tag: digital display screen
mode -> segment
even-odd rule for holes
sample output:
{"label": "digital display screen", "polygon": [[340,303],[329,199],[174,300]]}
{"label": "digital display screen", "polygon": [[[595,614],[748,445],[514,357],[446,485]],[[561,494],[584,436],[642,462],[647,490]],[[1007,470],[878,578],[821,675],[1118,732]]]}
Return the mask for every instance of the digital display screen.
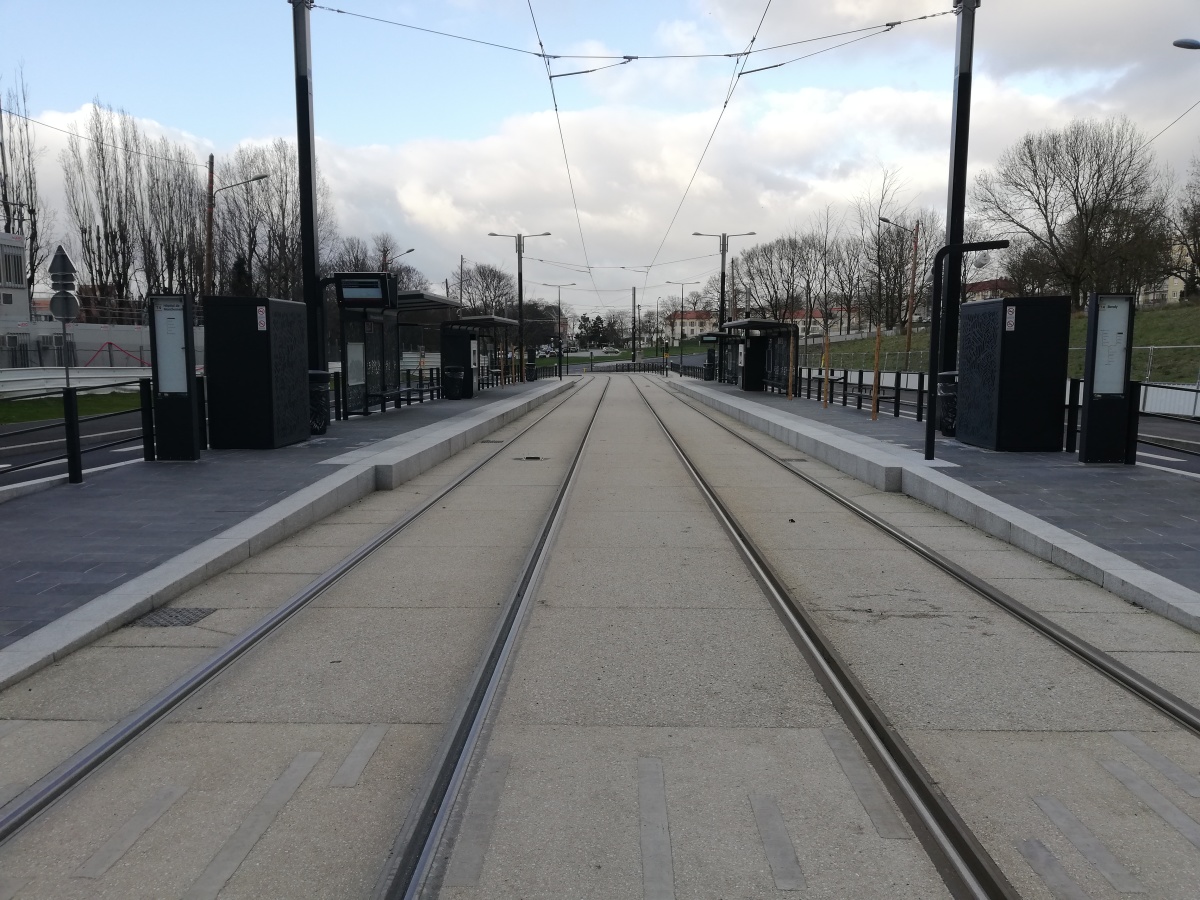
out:
{"label": "digital display screen", "polygon": [[340,281],[343,300],[369,300],[382,301],[384,297],[382,280],[377,279],[344,279]]}

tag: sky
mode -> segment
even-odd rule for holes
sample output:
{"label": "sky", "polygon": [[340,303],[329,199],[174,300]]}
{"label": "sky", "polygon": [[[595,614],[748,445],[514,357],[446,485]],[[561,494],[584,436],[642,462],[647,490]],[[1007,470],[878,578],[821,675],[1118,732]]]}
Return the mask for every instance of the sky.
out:
{"label": "sky", "polygon": [[[732,250],[803,227],[828,206],[837,219],[889,169],[900,180],[899,204],[945,211],[956,21],[948,0],[606,0],[330,0],[311,10],[314,104],[319,166],[331,186],[341,233],[365,237],[384,229],[417,251],[407,258],[437,283],[458,267],[459,257],[516,270],[513,242],[486,233],[552,233],[526,243],[527,296],[556,297],[550,284],[571,282],[562,299],[579,313],[628,308],[633,286],[644,304],[680,291],[668,281],[698,281],[718,271],[717,240],[691,232],[757,232],[757,238],[733,238]],[[83,121],[94,99],[131,113],[151,132],[189,143],[199,156],[228,153],[241,143],[296,136],[291,11],[287,0],[211,0],[204,4],[135,0],[97,2],[0,0],[5,52],[0,57],[1,88],[23,64],[34,117],[62,129]],[[976,174],[1026,132],[1062,126],[1075,117],[1128,116],[1150,139],[1200,98],[1200,54],[1171,47],[1175,37],[1200,37],[1200,5],[1194,0],[985,0],[977,13],[970,165]],[[546,52],[557,55],[719,54],[710,58],[640,59],[607,70],[554,79],[560,115],[556,120],[545,63],[536,56],[539,35]],[[1153,141],[1158,158],[1183,178],[1200,144],[1200,107]],[[53,203],[61,196],[63,134],[41,127],[43,191]],[[718,55],[744,51],[758,28],[755,49],[721,116],[737,60]],[[594,68],[605,60],[557,58],[549,66],[556,75]],[[377,20],[464,35],[511,49],[457,40]],[[749,71],[816,51],[818,55],[760,72]],[[765,47],[822,38],[773,51]]]}

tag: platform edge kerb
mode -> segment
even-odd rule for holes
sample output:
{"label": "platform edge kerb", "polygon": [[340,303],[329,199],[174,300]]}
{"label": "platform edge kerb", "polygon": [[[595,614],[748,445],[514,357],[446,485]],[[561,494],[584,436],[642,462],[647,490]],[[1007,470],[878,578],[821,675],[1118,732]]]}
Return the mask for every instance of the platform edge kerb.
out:
{"label": "platform edge kerb", "polygon": [[902,493],[1097,585],[1136,606],[1150,610],[1193,631],[1200,632],[1200,594],[1067,531],[960,482],[938,470],[915,465],[890,453],[885,447],[871,448],[869,437],[843,438],[828,429],[763,406],[760,412],[747,407],[759,405],[747,397],[742,404],[693,384],[675,382],[673,386],[703,403],[773,437],[772,428],[784,427],[781,441],[881,491]]}
{"label": "platform edge kerb", "polygon": [[[386,452],[395,459],[387,463],[368,461],[348,465],[148,571],[116,587],[0,651],[0,691],[7,688],[198,585],[377,490],[390,490],[452,456],[461,434],[478,435],[459,450],[575,386],[575,381],[562,381],[483,410],[479,415],[452,425],[444,423],[425,427],[437,432],[432,442],[418,440]],[[380,469],[390,469],[389,478],[380,479]]]}

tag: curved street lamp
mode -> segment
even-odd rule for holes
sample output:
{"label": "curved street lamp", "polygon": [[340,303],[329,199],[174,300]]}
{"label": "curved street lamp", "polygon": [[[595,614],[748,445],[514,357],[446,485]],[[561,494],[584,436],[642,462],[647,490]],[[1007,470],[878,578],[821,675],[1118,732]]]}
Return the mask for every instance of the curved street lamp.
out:
{"label": "curved street lamp", "polygon": [[214,156],[210,153],[208,167],[208,191],[206,217],[205,272],[204,283],[204,295],[211,295],[212,289],[212,276],[213,254],[212,239],[215,196],[222,191],[243,185],[268,179],[270,174],[262,174],[256,175],[246,180],[214,189]]}

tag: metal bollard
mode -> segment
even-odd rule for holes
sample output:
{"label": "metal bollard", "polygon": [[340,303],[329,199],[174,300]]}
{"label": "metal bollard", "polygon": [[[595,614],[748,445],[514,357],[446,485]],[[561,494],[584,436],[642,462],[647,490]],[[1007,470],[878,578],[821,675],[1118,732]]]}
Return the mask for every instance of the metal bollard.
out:
{"label": "metal bollard", "polygon": [[860,368],[858,371],[857,390],[856,403],[856,409],[861,411],[862,407],[862,401],[864,386],[864,370]]}
{"label": "metal bollard", "polygon": [[1081,380],[1076,378],[1070,378],[1066,414],[1066,430],[1065,451],[1073,453],[1077,451],[1079,406]]}
{"label": "metal bollard", "polygon": [[901,400],[902,378],[902,373],[898,371],[895,374],[894,417],[900,417],[901,411]]}
{"label": "metal bollard", "polygon": [[152,380],[148,378],[139,379],[140,408],[142,429],[143,457],[145,461],[155,461],[156,457],[154,438],[153,401]]}
{"label": "metal bollard", "polygon": [[916,421],[920,422],[923,421],[923,412],[925,392],[924,372],[917,372],[917,382]]}
{"label": "metal bollard", "polygon": [[78,408],[76,388],[63,388],[64,422],[69,482],[74,484],[83,483],[81,442],[80,438]]}

